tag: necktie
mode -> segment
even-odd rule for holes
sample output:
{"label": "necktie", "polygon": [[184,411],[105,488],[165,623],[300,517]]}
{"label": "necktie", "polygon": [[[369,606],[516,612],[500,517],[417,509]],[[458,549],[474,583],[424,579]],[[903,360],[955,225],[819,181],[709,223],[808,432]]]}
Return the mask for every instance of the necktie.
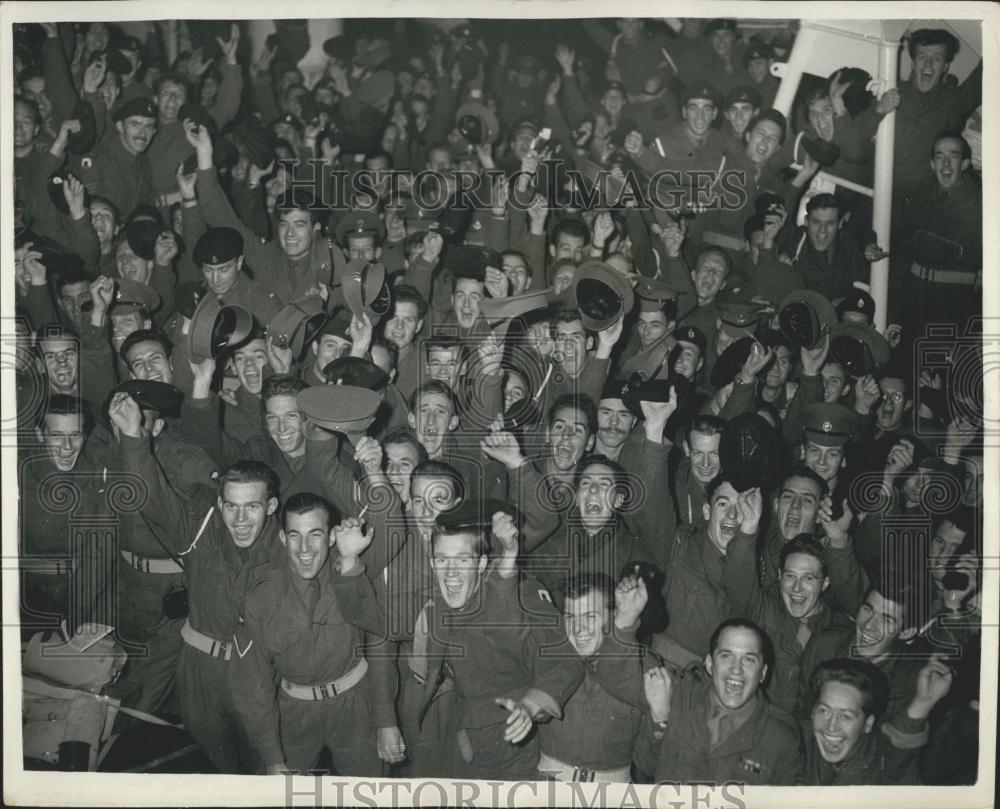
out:
{"label": "necktie", "polygon": [[807,645],[811,637],[811,630],[806,619],[800,619],[797,631],[797,641],[803,648]]}
{"label": "necktie", "polygon": [[318,583],[314,580],[309,582],[307,588],[306,599],[308,607],[308,613],[311,623],[316,610],[320,596]]}
{"label": "necktie", "polygon": [[711,746],[714,749],[723,743],[728,737],[732,735],[734,727],[734,720],[731,712],[718,705],[714,705],[709,723]]}

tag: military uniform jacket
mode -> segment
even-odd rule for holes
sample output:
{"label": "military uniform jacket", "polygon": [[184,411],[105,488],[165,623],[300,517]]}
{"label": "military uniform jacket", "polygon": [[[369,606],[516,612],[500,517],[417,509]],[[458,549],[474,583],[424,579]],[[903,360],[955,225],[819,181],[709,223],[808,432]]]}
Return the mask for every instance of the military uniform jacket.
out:
{"label": "military uniform jacket", "polygon": [[[732,613],[754,621],[766,631],[774,646],[774,659],[767,690],[769,700],[790,713],[794,712],[798,694],[799,670],[804,648],[797,640],[799,621],[788,614],[777,586],[765,592],[760,586],[755,575],[755,549],[756,537],[740,534],[729,543],[723,569],[723,583],[732,606]],[[847,617],[834,612],[821,595],[818,611],[806,619],[810,630],[814,634],[833,625],[847,625]],[[830,590],[834,581],[849,575],[853,553],[849,551],[834,556],[832,552],[829,558]]]}
{"label": "military uniform jacket", "polygon": [[710,636],[718,624],[731,615],[730,605],[722,581],[724,556],[709,538],[705,527],[685,524],[678,527],[669,546],[663,594],[667,609],[668,625],[663,634],[699,659],[707,653]]}
{"label": "military uniform jacket", "polygon": [[152,170],[148,154],[134,155],[127,151],[121,141],[120,136],[110,138],[98,145],[93,154],[91,167],[83,172],[82,180],[91,194],[105,197],[115,204],[123,220],[139,205],[153,203]]}
{"label": "military uniform jacket", "polygon": [[[228,671],[237,709],[264,762],[272,765],[284,760],[280,742],[276,676],[299,685],[312,685],[330,682],[346,675],[364,659],[361,649],[366,632],[380,633],[381,623],[374,589],[361,568],[346,576],[337,571],[332,555],[314,582],[319,585],[319,597],[313,613],[296,590],[292,578],[297,576],[284,552],[248,592],[241,625],[236,635],[238,657]],[[394,661],[375,658],[370,663],[367,675],[355,688],[367,688],[372,698],[374,728],[396,725],[393,705]]]}
{"label": "military uniform jacket", "polygon": [[789,785],[797,783],[801,777],[802,757],[798,728],[789,715],[758,694],[756,707],[750,717],[728,738],[712,749],[707,721],[707,713],[712,683],[710,675],[699,666],[692,666],[680,673],[672,672],[673,687],[669,720],[664,736],[658,747],[645,744],[639,746],[636,764],[642,772],[654,773],[655,781],[723,783],[734,782],[750,785]]}
{"label": "military uniform jacket", "polygon": [[651,725],[643,685],[643,649],[635,643],[634,631],[623,631],[615,629],[607,635],[598,653],[593,657],[583,659],[585,673],[584,680],[564,707],[562,720],[539,724],[542,752],[563,763],[596,770],[616,769],[630,765],[637,738],[644,725]]}
{"label": "military uniform jacket", "polygon": [[[429,608],[428,685],[440,683],[449,672],[460,702],[452,718],[453,729],[491,727],[505,722],[509,712],[494,703],[495,698],[520,699],[529,692],[552,716],[561,717],[563,706],[584,678],[583,665],[577,655],[556,656],[552,652],[567,643],[561,617],[552,605],[548,595],[536,578],[516,576],[506,579],[486,574],[467,605],[458,611],[448,607],[437,589]],[[434,698],[434,686],[428,689],[428,701]]]}
{"label": "military uniform jacket", "polygon": [[121,457],[125,471],[144,478],[147,488],[147,498],[141,512],[148,526],[162,542],[182,559],[189,596],[189,622],[194,629],[216,640],[231,640],[236,631],[246,595],[256,578],[266,570],[274,554],[280,552],[277,518],[269,518],[257,539],[248,550],[237,549],[216,505],[216,496],[207,488],[199,489],[191,499],[185,499],[173,490],[153,457],[148,438],[133,438],[122,435],[120,443]]}

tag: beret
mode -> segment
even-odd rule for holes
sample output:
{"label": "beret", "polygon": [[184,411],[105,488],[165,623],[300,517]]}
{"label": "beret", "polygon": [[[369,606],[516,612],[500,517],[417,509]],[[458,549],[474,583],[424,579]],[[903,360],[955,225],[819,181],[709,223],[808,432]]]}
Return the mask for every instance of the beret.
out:
{"label": "beret", "polygon": [[239,232],[234,229],[226,227],[209,228],[198,240],[191,255],[195,265],[215,265],[224,263],[232,260],[243,254],[243,239]]}
{"label": "beret", "polygon": [[754,109],[761,107],[762,101],[759,91],[749,86],[744,85],[735,88],[728,93],[725,100],[725,107],[728,108],[737,103],[749,103]]}
{"label": "beret", "polygon": [[677,413],[681,412],[693,389],[693,385],[689,380],[671,370],[665,378],[657,378],[645,380],[637,377],[630,381],[629,388],[624,394],[622,398],[623,403],[630,409],[637,418],[643,418],[641,402],[653,402],[660,403],[669,402],[672,388],[676,397],[677,405]]}
{"label": "beret", "polygon": [[854,312],[865,316],[869,318],[874,318],[875,310],[876,305],[871,295],[865,290],[854,288],[850,293],[843,298],[837,307],[837,313],[842,317],[845,312]]}
{"label": "beret", "polygon": [[736,31],[736,22],[734,19],[722,18],[717,18],[709,21],[705,26],[704,31],[704,35],[708,36],[717,31],[722,30]]}
{"label": "beret", "polygon": [[132,379],[121,383],[111,391],[108,401],[116,394],[122,392],[126,393],[134,399],[141,409],[157,411],[163,417],[179,417],[184,393],[174,385],[152,380],[142,380]]}
{"label": "beret", "polygon": [[711,100],[716,106],[720,105],[721,100],[719,91],[711,84],[707,82],[698,82],[686,86],[682,95],[681,104],[686,105],[690,100],[699,99]]}
{"label": "beret", "polygon": [[771,45],[765,43],[755,42],[751,42],[746,49],[743,59],[745,65],[751,61],[762,58],[773,59],[775,55],[774,50]]}
{"label": "beret", "polygon": [[724,387],[733,381],[746,361],[750,356],[755,340],[748,336],[739,339],[730,344],[717,359],[712,369],[710,380],[713,387],[717,389]]}
{"label": "beret", "polygon": [[158,112],[156,107],[151,99],[145,96],[136,96],[127,101],[119,107],[112,117],[115,122],[123,121],[132,117],[141,117],[151,119],[155,121],[158,117]]}
{"label": "beret", "polygon": [[703,332],[695,327],[685,326],[677,329],[673,334],[674,339],[679,342],[686,342],[697,346],[703,355],[707,347],[707,341]]}

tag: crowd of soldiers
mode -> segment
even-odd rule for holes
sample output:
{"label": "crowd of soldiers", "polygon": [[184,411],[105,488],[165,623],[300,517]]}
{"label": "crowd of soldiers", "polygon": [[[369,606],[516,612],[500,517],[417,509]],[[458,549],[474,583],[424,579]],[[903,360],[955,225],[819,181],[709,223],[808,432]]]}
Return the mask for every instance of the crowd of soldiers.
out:
{"label": "crowd of soldiers", "polygon": [[[611,20],[457,23],[357,21],[321,45],[328,59],[323,75],[305,77],[296,66],[311,46],[306,21],[282,21],[252,59],[243,24],[196,22],[165,24],[50,23],[14,26],[19,539],[22,638],[70,638],[84,625],[113,626],[124,671],[105,691],[134,712],[118,722],[178,721],[219,773],[307,772],[321,762],[341,775],[581,781],[812,784],[974,783],[978,756],[983,400],[976,318],[981,315],[982,197],[972,133],[981,99],[981,65],[960,84],[948,71],[960,43],[945,29],[911,31],[906,43],[912,68],[900,86],[872,94],[868,75],[847,63],[831,76],[806,77],[789,117],[771,107],[779,84],[769,67],[793,46],[795,25],[749,36],[734,20]],[[896,115],[892,233],[873,236],[870,203],[876,129],[887,114]],[[871,265],[889,258],[891,295],[884,313],[866,288]],[[636,190],[666,170],[674,205],[649,205]],[[334,176],[351,180],[347,198],[317,200]],[[827,194],[813,185],[819,171],[854,183]],[[459,204],[471,176],[481,205]]]}

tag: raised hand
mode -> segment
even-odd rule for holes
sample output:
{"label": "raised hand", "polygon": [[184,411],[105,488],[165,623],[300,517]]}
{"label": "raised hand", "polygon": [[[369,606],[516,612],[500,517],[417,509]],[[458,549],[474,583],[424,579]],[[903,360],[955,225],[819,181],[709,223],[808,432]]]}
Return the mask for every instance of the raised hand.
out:
{"label": "raised hand", "polygon": [[916,685],[914,696],[907,710],[909,717],[917,720],[926,719],[934,705],[947,695],[952,683],[953,676],[951,670],[943,661],[941,655],[935,653],[917,675]]}
{"label": "raised hand", "polygon": [[511,470],[517,469],[525,462],[525,458],[515,437],[512,433],[504,431],[497,431],[489,434],[480,442],[480,447],[485,455],[503,464],[507,468]]}
{"label": "raised hand", "polygon": [[855,410],[859,413],[863,415],[867,414],[880,398],[881,392],[877,382],[873,375],[869,374],[859,378],[856,382],[854,387],[855,401]]}
{"label": "raised hand", "polygon": [[903,439],[896,443],[890,450],[885,468],[885,473],[891,475],[897,475],[901,473],[912,465],[914,457],[914,445],[910,440]]}
{"label": "raised hand", "polygon": [[563,43],[557,46],[555,53],[555,58],[562,68],[565,76],[572,76],[574,71],[575,51]]}
{"label": "raised hand", "polygon": [[359,440],[355,448],[354,457],[362,467],[366,475],[377,475],[382,473],[383,449],[379,442],[375,439],[369,436],[365,436]]}
{"label": "raised hand", "polygon": [[501,366],[504,352],[504,342],[498,339],[496,333],[492,331],[481,343],[477,351],[480,364],[479,373],[483,376],[493,376],[502,372]]}
{"label": "raised hand", "polygon": [[82,182],[74,175],[70,172],[62,184],[62,189],[68,208],[71,218],[75,221],[82,219],[87,213],[85,202],[86,196],[86,190]]}
{"label": "raised hand", "polygon": [[290,372],[293,361],[293,353],[291,348],[276,345],[273,337],[268,336],[265,342],[265,349],[269,363],[273,371],[277,374],[286,374]]}
{"label": "raised hand", "polygon": [[154,249],[154,262],[157,266],[164,267],[171,267],[173,261],[179,252],[176,235],[172,230],[162,232],[157,238]]}
{"label": "raised hand", "polygon": [[671,222],[662,228],[661,236],[667,255],[673,258],[680,256],[681,252],[681,248],[685,239],[685,235],[683,227],[678,222]]}
{"label": "raised hand", "polygon": [[493,298],[503,298],[508,296],[510,282],[508,277],[499,268],[487,267],[485,274],[485,286],[487,290]]}
{"label": "raised hand", "polygon": [[120,434],[135,438],[139,438],[145,434],[142,411],[137,403],[128,393],[119,392],[112,397],[108,411],[110,421]]}
{"label": "raised hand", "polygon": [[183,200],[192,200],[196,199],[197,173],[185,174],[183,162],[178,165],[176,176],[178,186]]}
{"label": "raised hand", "polygon": [[899,107],[901,99],[901,95],[898,88],[890,88],[883,93],[876,103],[876,111],[878,114],[885,115],[893,111]]}
{"label": "raised hand", "polygon": [[662,435],[662,427],[665,426],[670,417],[677,410],[677,398],[675,386],[671,386],[668,401],[662,402],[640,401],[640,406],[647,428],[651,425],[658,427]]}
{"label": "raised hand", "polygon": [[648,593],[646,584],[643,578],[636,573],[623,577],[616,586],[615,595],[615,624],[617,628],[622,629],[630,628],[636,624],[648,600]]}
{"label": "raised hand", "polygon": [[756,487],[740,493],[737,498],[737,513],[740,524],[740,532],[746,535],[756,535],[763,512],[763,498],[760,488]]}
{"label": "raised hand", "polygon": [[834,520],[832,499],[827,495],[821,502],[819,517],[819,521],[832,548],[842,549],[847,547],[850,541],[848,532],[854,516],[846,499],[842,501],[843,512],[840,518]]}
{"label": "raised hand", "polygon": [[754,341],[750,353],[741,370],[739,375],[745,384],[752,382],[758,374],[770,361],[773,355],[773,350],[766,348],[758,341]]}
{"label": "raised hand", "polygon": [[334,539],[337,550],[341,558],[341,572],[346,573],[353,569],[359,556],[370,546],[374,536],[374,527],[369,528],[365,533],[363,523],[360,519],[351,517],[342,521],[340,525],[334,527]]}
{"label": "raised hand", "polygon": [[594,221],[592,243],[595,248],[603,248],[607,241],[616,231],[615,225],[610,213],[605,211],[597,215]]}
{"label": "raised hand", "polygon": [[230,29],[230,40],[224,41],[220,38],[216,36],[216,41],[219,45],[222,51],[228,65],[237,65],[237,52],[240,36],[239,28],[237,24],[233,23]]}
{"label": "raised hand", "polygon": [[89,64],[84,72],[82,82],[82,90],[84,94],[91,94],[96,93],[105,79],[107,67],[106,58],[102,55]]}
{"label": "raised hand", "polygon": [[669,720],[672,689],[672,678],[666,667],[660,666],[649,669],[645,672],[643,678],[644,695],[650,707],[651,715],[654,722],[662,723]]}
{"label": "raised hand", "polygon": [[492,532],[499,542],[504,555],[516,555],[518,550],[518,542],[519,532],[512,516],[505,511],[498,511],[492,515]]}

